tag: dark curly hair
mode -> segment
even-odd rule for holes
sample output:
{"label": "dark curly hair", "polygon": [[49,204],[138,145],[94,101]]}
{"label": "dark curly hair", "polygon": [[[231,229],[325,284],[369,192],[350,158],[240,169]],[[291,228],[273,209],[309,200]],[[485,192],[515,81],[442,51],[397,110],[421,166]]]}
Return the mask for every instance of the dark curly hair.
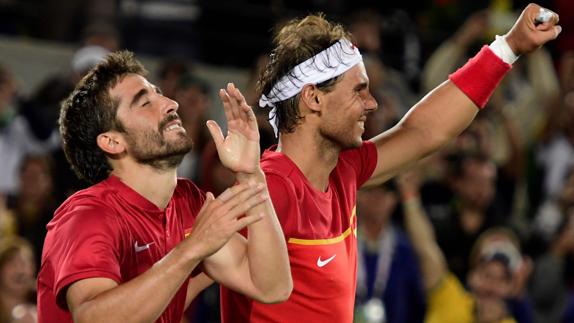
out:
{"label": "dark curly hair", "polygon": [[[258,82],[258,92],[268,94],[276,83],[284,76],[293,78],[297,77],[292,72],[294,67],[324,50],[343,38],[352,40],[350,33],[345,30],[342,25],[329,22],[322,14],[308,16],[302,19],[295,19],[290,21],[277,31],[273,41],[275,47],[270,55],[270,59]],[[276,103],[279,132],[293,132],[301,119],[298,106],[300,94],[292,98]],[[329,92],[341,77],[339,76],[315,85],[322,91]]]}
{"label": "dark curly hair", "polygon": [[116,118],[119,102],[110,97],[109,92],[126,74],[138,74],[144,76],[148,73],[141,64],[134,58],[134,54],[128,51],[119,51],[108,55],[105,60],[96,66],[81,80],[68,98],[63,101],[60,112],[59,122],[64,151],[67,159],[75,172],[79,177],[93,184],[107,178],[112,170],[104,152],[98,146],[96,140],[98,135],[107,131],[114,130],[123,131],[123,127]]}

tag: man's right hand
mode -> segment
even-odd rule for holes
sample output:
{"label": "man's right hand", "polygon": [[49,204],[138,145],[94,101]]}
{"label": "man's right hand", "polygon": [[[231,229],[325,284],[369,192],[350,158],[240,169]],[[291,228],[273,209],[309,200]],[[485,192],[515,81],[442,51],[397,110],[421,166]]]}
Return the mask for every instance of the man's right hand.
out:
{"label": "man's right hand", "polygon": [[554,13],[548,22],[537,24],[536,19],[540,12],[541,7],[538,5],[530,3],[523,11],[520,16],[511,29],[506,35],[506,41],[514,53],[514,54],[518,55],[530,53],[547,42],[556,38],[563,28],[557,25],[559,19],[558,15]]}
{"label": "man's right hand", "polygon": [[187,238],[187,242],[194,251],[194,256],[200,261],[216,252],[229,241],[233,234],[249,225],[258,221],[263,217],[263,214],[255,214],[243,216],[248,210],[264,202],[269,198],[267,194],[263,193],[264,184],[258,184],[246,183],[236,185],[229,188],[216,198],[209,191],[206,195],[206,200],[195,221],[191,235]]}

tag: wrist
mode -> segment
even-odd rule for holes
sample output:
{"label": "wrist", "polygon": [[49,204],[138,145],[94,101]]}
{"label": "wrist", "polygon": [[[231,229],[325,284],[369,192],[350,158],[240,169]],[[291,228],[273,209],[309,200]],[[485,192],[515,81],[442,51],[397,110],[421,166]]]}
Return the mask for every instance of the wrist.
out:
{"label": "wrist", "polygon": [[512,64],[518,59],[519,55],[517,55],[515,50],[510,46],[510,42],[508,41],[506,36],[502,36],[496,35],[495,39],[489,46],[493,53],[495,54],[507,64]]}
{"label": "wrist", "polygon": [[403,203],[407,203],[411,201],[418,201],[420,200],[420,196],[418,192],[416,191],[405,191],[400,193],[401,199],[401,200]]}
{"label": "wrist", "polygon": [[450,81],[455,85],[480,109],[484,108],[495,89],[506,74],[510,70],[512,66],[505,62],[494,53],[488,46],[484,46],[479,52],[462,67],[449,76]]}
{"label": "wrist", "polygon": [[265,175],[259,166],[254,172],[248,173],[244,172],[240,172],[236,173],[236,179],[238,183],[266,183]]}

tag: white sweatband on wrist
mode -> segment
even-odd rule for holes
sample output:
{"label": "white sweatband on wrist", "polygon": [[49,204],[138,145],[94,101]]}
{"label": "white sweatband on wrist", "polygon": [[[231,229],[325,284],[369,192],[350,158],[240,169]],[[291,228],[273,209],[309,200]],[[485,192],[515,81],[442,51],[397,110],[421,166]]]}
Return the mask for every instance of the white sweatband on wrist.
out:
{"label": "white sweatband on wrist", "polygon": [[513,64],[517,60],[519,56],[518,56],[513,52],[505,38],[505,36],[496,35],[495,39],[489,46],[492,51],[507,64]]}
{"label": "white sweatband on wrist", "polygon": [[338,76],[344,73],[357,64],[362,61],[362,57],[357,47],[348,40],[343,38],[329,47],[294,67],[293,69],[280,79],[277,82],[267,94],[263,94],[259,101],[259,106],[264,107],[273,107],[269,114],[269,120],[274,130],[276,137],[278,134],[278,120],[276,114],[276,103],[286,100],[295,96],[300,93],[304,86],[308,84],[318,84]]}

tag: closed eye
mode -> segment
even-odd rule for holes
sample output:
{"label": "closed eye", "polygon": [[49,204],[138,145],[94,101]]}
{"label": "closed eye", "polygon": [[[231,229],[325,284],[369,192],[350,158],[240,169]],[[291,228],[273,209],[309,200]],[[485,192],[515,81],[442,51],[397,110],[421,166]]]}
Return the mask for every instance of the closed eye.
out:
{"label": "closed eye", "polygon": [[355,85],[354,91],[357,93],[359,93],[364,90],[368,88],[368,84],[365,82],[363,83],[361,83],[356,86]]}

